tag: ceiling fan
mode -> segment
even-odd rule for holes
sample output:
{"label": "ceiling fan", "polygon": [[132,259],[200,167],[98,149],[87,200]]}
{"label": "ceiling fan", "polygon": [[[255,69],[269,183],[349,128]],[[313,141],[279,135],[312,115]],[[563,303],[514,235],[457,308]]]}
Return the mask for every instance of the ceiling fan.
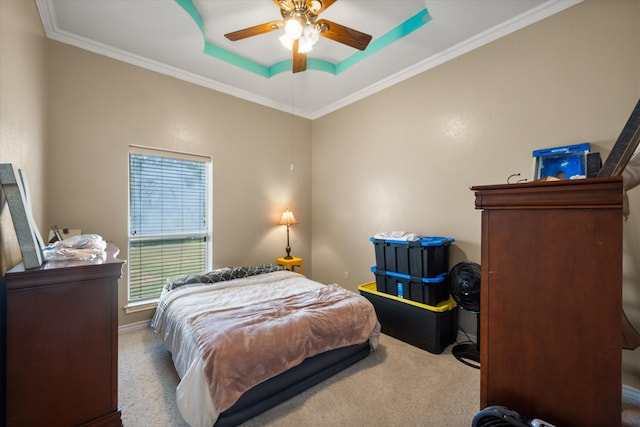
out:
{"label": "ceiling fan", "polygon": [[225,34],[226,39],[235,41],[285,28],[285,34],[279,38],[282,44],[293,52],[292,67],[293,74],[307,69],[307,52],[310,51],[320,36],[324,37],[360,50],[365,50],[371,40],[372,36],[324,19],[317,19],[319,14],[332,5],[337,0],[272,0],[281,9],[282,20],[273,21]]}

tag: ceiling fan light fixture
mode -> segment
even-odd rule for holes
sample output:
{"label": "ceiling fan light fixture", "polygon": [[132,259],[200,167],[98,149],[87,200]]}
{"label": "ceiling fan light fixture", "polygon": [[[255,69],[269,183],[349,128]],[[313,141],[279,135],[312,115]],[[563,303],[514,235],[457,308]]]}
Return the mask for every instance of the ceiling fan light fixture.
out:
{"label": "ceiling fan light fixture", "polygon": [[292,49],[294,40],[285,33],[281,36],[279,38],[280,41],[283,46],[287,49],[291,51]]}
{"label": "ceiling fan light fixture", "polygon": [[303,27],[296,17],[292,17],[285,22],[285,34],[278,38],[282,45],[289,50],[293,49],[294,40],[299,40],[298,49],[297,53],[306,53],[312,50],[319,37],[319,33],[312,23],[306,23]]}
{"label": "ceiling fan light fixture", "polygon": [[309,9],[314,13],[315,13],[322,8],[322,2],[319,0],[312,0],[310,3]]}
{"label": "ceiling fan light fixture", "polygon": [[319,31],[311,24],[307,24],[303,29],[302,36],[305,40],[306,38],[313,46],[319,39]]}
{"label": "ceiling fan light fixture", "polygon": [[304,27],[302,35],[299,40],[299,44],[298,51],[300,53],[305,53],[311,51],[319,38],[319,32],[315,29],[313,25],[308,24]]}
{"label": "ceiling fan light fixture", "polygon": [[285,34],[279,37],[281,44],[290,51],[295,50],[291,61],[293,74],[307,69],[307,52],[311,51],[321,36],[343,44],[364,51],[371,40],[372,36],[324,19],[317,20],[319,15],[338,0],[273,0],[280,9],[282,20],[268,22],[225,34],[226,38],[232,41],[236,41],[277,30],[283,29]]}
{"label": "ceiling fan light fixture", "polygon": [[303,27],[299,20],[295,17],[291,17],[285,21],[285,32],[290,39],[294,40],[298,39],[302,35]]}
{"label": "ceiling fan light fixture", "polygon": [[308,40],[304,38],[300,38],[299,41],[298,49],[298,53],[306,53],[312,50],[313,48],[313,44],[309,43],[309,41]]}

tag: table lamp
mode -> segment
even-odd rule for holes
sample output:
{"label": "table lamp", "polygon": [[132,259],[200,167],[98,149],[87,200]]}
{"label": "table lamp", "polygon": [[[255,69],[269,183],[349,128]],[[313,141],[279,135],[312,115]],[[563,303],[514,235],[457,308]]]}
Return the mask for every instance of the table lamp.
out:
{"label": "table lamp", "polygon": [[287,229],[287,242],[286,251],[287,255],[283,258],[288,259],[294,258],[290,255],[291,249],[289,241],[289,229],[291,224],[297,224],[297,221],[294,216],[292,212],[287,208],[282,214],[282,216],[280,220],[279,225],[286,225]]}

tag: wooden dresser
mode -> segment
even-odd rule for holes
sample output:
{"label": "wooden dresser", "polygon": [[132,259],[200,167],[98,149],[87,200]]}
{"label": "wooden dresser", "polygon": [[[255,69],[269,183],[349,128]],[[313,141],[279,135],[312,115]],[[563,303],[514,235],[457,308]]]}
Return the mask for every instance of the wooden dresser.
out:
{"label": "wooden dresser", "polygon": [[122,426],[120,410],[118,406],[118,315],[117,306],[118,282],[124,262],[116,258],[119,249],[109,243],[106,257],[88,261],[46,262],[39,268],[25,270],[19,265],[4,276],[6,298],[6,426]]}
{"label": "wooden dresser", "polygon": [[480,341],[481,363],[481,408],[501,404],[530,418],[538,418],[558,426],[620,426],[621,421],[622,217],[623,190],[621,177],[472,187],[476,197],[475,207],[482,210]]}

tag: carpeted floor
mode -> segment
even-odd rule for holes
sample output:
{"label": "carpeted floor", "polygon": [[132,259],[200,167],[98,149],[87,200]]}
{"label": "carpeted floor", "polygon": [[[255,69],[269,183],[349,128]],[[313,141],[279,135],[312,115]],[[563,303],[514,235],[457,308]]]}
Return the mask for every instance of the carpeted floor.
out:
{"label": "carpeted floor", "polygon": [[[474,416],[479,410],[480,371],[460,363],[451,355],[449,346],[441,355],[435,355],[382,334],[379,348],[368,357],[333,377],[280,405],[246,422],[243,427],[272,426],[292,427],[335,426],[384,426],[457,427],[470,426]],[[150,329],[144,328],[121,333],[119,339],[119,400],[124,425],[128,427],[186,426],[175,405],[175,389],[179,379],[173,367],[171,359],[162,342]],[[623,392],[623,427],[640,426],[640,401]]]}

